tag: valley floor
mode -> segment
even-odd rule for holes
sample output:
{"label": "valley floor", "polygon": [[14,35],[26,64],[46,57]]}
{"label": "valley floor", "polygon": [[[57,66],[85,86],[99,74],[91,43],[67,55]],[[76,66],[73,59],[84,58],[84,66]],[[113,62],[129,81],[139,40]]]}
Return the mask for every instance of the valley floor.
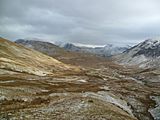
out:
{"label": "valley floor", "polygon": [[[151,97],[155,96],[159,98],[160,94],[160,87],[159,74],[152,74],[156,71],[150,70],[142,70],[135,68],[127,68],[112,64],[112,65],[101,63],[102,64],[92,68],[86,67],[82,73],[59,76],[54,76],[40,77],[23,73],[1,74],[0,77],[0,119],[5,120],[32,120],[48,120],[76,120],[117,120],[153,120],[151,119],[159,120],[159,115],[160,111],[159,107],[156,103]],[[152,80],[150,79],[151,75],[154,76]]]}

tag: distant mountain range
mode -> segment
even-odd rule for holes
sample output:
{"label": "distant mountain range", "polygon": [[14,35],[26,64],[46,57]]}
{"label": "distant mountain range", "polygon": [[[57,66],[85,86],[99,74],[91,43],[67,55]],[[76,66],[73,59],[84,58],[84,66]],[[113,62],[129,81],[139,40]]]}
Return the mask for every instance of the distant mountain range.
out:
{"label": "distant mountain range", "polygon": [[83,53],[71,51],[67,50],[62,47],[56,46],[55,44],[47,42],[40,41],[34,40],[18,39],[20,40],[15,41],[15,43],[25,46],[25,47],[33,49],[42,53],[46,55],[50,56],[67,64],[75,65],[80,66],[82,66],[87,67],[85,66],[91,67],[93,65],[94,67],[94,65],[99,63],[100,62],[104,62],[107,60],[104,58],[100,57],[93,54],[87,53]]}
{"label": "distant mountain range", "polygon": [[91,47],[87,47],[77,46],[73,44],[69,43],[68,43],[61,45],[60,43],[59,46],[67,50],[72,51],[80,52],[85,53],[90,53],[101,56],[106,57],[111,57],[111,56],[119,54],[125,51],[131,47],[129,46],[121,47],[115,46],[111,44],[107,44],[103,47],[93,47],[95,48]]}
{"label": "distant mountain range", "polygon": [[122,53],[131,47],[129,46],[121,47],[115,46],[111,44],[108,44],[103,47],[87,47],[77,46],[71,43],[67,43],[55,42],[55,44],[47,42],[40,41],[34,40],[19,39],[14,42],[20,44],[21,44],[25,46],[39,51],[43,53],[47,53],[47,55],[53,56],[54,53],[54,57],[55,56],[59,54],[63,51],[64,52],[63,48],[64,49],[68,51],[64,51],[66,52],[69,51],[83,53],[89,53],[104,57],[110,57],[114,55],[116,55]]}
{"label": "distant mountain range", "polygon": [[[64,48],[65,50],[75,52],[85,53],[89,53],[105,57],[111,57],[111,56],[119,54],[125,51],[131,47],[129,46],[121,47],[115,46],[111,44],[108,44],[103,47],[87,47],[77,46],[71,43],[62,43],[56,42],[55,45],[51,43],[47,42],[38,41],[34,40],[30,40],[20,39],[14,42],[16,42],[16,43],[24,45],[27,47],[29,47],[39,51],[43,53],[47,53],[49,55],[53,55],[54,52],[54,55],[59,54],[61,53],[62,49],[61,48]],[[58,47],[62,47],[60,48]]]}
{"label": "distant mountain range", "polygon": [[156,39],[149,39],[145,40],[145,41],[138,44],[127,50],[123,53],[115,57],[117,60],[119,62],[123,64],[134,65],[139,65],[141,67],[160,67],[160,40]]}
{"label": "distant mountain range", "polygon": [[31,40],[20,39],[14,42],[36,50],[53,57],[55,57],[61,60],[62,58],[65,59],[73,59],[77,61],[79,57],[77,56],[81,55],[81,58],[86,59],[85,54],[89,53],[94,54],[100,56],[107,57],[111,57],[115,59],[118,63],[128,65],[138,65],[139,67],[156,68],[160,68],[160,40],[154,39],[148,39],[132,47],[126,46],[128,47],[118,47],[111,44],[108,44],[103,47],[97,47],[91,48],[93,47],[87,47],[77,46],[73,44],[69,43],[55,43],[56,45],[53,44],[48,42],[37,41]]}

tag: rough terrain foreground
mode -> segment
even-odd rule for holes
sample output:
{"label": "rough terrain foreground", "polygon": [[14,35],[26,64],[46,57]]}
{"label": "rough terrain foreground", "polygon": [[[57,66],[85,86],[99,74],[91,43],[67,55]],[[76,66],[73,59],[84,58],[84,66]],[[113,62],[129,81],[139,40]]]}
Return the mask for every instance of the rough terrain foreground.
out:
{"label": "rough terrain foreground", "polygon": [[[12,43],[5,40],[2,40],[0,44],[4,48],[0,47],[0,52],[3,58],[0,64],[1,66],[8,62],[8,65],[0,68],[0,119],[5,120],[11,119],[12,120],[60,120],[131,120],[158,120],[158,96],[160,96],[160,84],[158,71],[150,69],[144,70],[145,69],[130,68],[124,67],[113,63],[109,61],[92,56],[94,59],[90,59],[85,56],[87,62],[76,61],[72,62],[73,59],[63,59],[64,62],[75,65],[79,64],[81,66],[81,70],[77,67],[67,65],[45,55]],[[50,74],[34,74],[41,70]],[[31,70],[28,66],[36,68],[31,72],[27,72]],[[29,50],[35,55],[26,54]],[[16,45],[17,54],[13,54]],[[21,58],[19,54],[26,56]],[[36,59],[37,54],[40,59]],[[54,64],[54,67],[50,66],[50,64]],[[5,61],[9,59],[13,61]],[[36,61],[36,63],[32,63],[32,61]],[[23,69],[27,67],[27,71]],[[54,63],[55,60],[59,63]],[[56,70],[51,71],[51,70],[56,68]],[[5,49],[7,45],[10,46]],[[45,59],[50,58],[48,61]],[[24,66],[21,66],[23,62]],[[92,62],[92,64],[88,63]]]}

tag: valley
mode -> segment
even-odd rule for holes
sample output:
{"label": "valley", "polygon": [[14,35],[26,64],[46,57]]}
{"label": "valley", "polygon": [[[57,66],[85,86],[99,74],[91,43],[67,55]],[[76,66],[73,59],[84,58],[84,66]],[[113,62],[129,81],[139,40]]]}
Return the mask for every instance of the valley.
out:
{"label": "valley", "polygon": [[34,47],[19,45],[1,38],[0,43],[0,119],[5,120],[42,120],[46,119],[51,120],[53,119],[58,120],[121,120],[159,120],[159,112],[160,81],[160,73],[158,67],[137,67],[137,65],[128,66],[126,65],[121,65],[116,62],[114,62],[115,58],[110,58],[110,59],[102,57],[89,53],[78,53],[74,51],[67,51],[62,48],[46,43],[39,42],[32,45]]}

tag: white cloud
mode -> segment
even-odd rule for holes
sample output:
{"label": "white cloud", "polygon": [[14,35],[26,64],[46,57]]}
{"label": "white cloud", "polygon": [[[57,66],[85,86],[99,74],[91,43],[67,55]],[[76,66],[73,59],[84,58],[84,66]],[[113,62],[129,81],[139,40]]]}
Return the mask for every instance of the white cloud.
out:
{"label": "white cloud", "polygon": [[103,45],[107,43],[123,44],[127,44],[136,43],[150,37],[160,36],[160,6],[160,0],[123,0],[119,1],[115,0],[16,0],[12,1],[8,0],[0,0],[0,35],[13,40],[20,38],[29,37],[40,37],[44,39],[57,40],[68,42],[87,44],[99,45]]}

